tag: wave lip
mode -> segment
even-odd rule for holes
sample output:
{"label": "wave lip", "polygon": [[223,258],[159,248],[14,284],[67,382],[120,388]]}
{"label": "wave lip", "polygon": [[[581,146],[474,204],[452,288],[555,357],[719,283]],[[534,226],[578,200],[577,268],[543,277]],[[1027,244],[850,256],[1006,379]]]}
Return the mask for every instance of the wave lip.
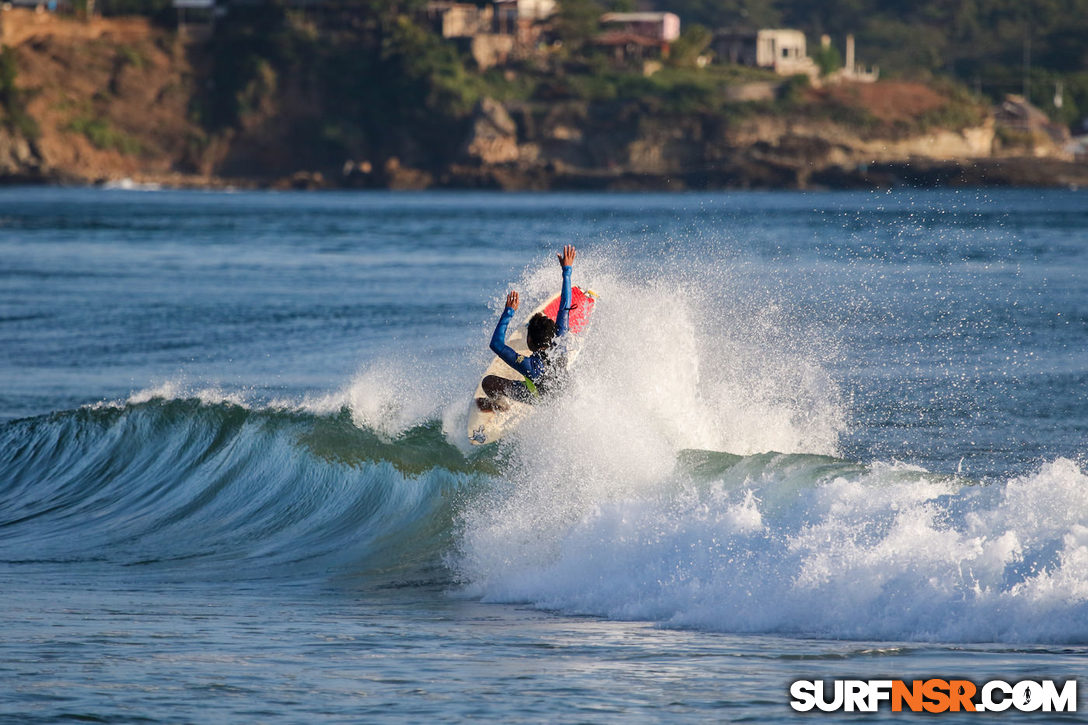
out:
{"label": "wave lip", "polygon": [[450,508],[459,490],[480,477],[489,464],[469,462],[444,441],[435,423],[414,427],[392,440],[352,424],[349,411],[320,416],[303,411],[251,410],[235,404],[153,398],[145,402],[85,409],[12,422],[0,428],[3,454],[0,458],[0,560],[11,563],[103,562],[124,565],[171,565],[212,576],[285,576],[328,572],[434,567],[450,538]]}

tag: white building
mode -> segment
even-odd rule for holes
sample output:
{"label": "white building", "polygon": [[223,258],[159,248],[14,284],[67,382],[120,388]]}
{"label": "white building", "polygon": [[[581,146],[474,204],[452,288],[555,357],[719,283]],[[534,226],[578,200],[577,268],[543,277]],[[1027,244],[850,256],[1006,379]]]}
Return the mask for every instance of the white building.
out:
{"label": "white building", "polygon": [[715,36],[713,47],[720,60],[728,62],[770,69],[781,75],[806,75],[814,79],[818,77],[819,69],[808,55],[805,35],[800,30],[786,29],[764,29],[759,31],[721,32]]}
{"label": "white building", "polygon": [[497,32],[501,34],[515,34],[523,44],[532,44],[539,33],[535,24],[549,17],[557,11],[557,0],[494,0],[494,15]]}
{"label": "white building", "polygon": [[601,16],[600,22],[610,30],[619,31],[666,43],[676,40],[680,34],[680,19],[676,14],[668,12],[634,12],[630,13],[608,13]]}

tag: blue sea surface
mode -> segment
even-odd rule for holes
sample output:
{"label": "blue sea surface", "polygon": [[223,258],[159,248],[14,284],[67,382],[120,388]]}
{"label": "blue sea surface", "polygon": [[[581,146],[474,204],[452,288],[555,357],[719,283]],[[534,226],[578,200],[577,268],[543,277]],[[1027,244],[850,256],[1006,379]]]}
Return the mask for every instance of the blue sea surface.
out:
{"label": "blue sea surface", "polygon": [[[770,722],[812,717],[791,710],[789,686],[796,679],[1075,678],[1088,666],[1088,202],[1085,191],[992,190],[794,193],[594,194],[194,192],[9,187],[0,199],[0,721],[203,722],[259,721]],[[574,281],[600,296],[563,390],[543,403],[499,444],[476,448],[466,438],[471,393],[491,356],[486,347],[508,289],[521,291],[524,312],[559,289],[556,250],[577,244]],[[889,713],[814,715],[824,721],[920,717]],[[1050,723],[1055,713],[1005,713],[1005,718]]]}

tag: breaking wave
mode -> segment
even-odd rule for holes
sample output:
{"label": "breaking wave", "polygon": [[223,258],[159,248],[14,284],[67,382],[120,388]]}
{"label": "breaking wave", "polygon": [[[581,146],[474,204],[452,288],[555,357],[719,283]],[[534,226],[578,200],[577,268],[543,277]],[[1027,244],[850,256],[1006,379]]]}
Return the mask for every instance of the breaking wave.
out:
{"label": "breaking wave", "polygon": [[[1088,478],[1083,461],[1057,457],[1027,473],[979,482],[902,463],[845,461],[840,444],[850,412],[824,364],[830,343],[803,335],[767,297],[730,287],[728,270],[693,278],[667,272],[628,284],[586,264],[578,271],[602,297],[569,386],[497,446],[473,450],[465,440],[466,389],[487,360],[483,352],[443,378],[456,386],[454,391],[420,387],[402,362],[382,361],[369,365],[342,391],[304,401],[251,403],[244,396],[165,385],[122,401],[4,423],[0,428],[0,561],[10,566],[129,567],[179,578],[338,578],[445,587],[452,595],[528,604],[542,609],[711,630],[862,639],[1088,643]],[[520,286],[526,300],[549,293],[558,275],[550,268],[528,271]],[[481,326],[479,350],[486,350],[487,324]]]}

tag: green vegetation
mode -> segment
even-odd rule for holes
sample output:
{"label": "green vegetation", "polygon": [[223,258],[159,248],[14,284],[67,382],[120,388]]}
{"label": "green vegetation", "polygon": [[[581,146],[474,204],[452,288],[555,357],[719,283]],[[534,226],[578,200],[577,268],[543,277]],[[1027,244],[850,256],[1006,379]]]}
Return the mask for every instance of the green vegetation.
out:
{"label": "green vegetation", "polygon": [[34,118],[30,116],[25,108],[31,92],[19,88],[17,82],[17,62],[12,48],[5,46],[0,51],[0,110],[3,114],[2,122],[9,130],[30,139],[39,137],[40,129]]}
{"label": "green vegetation", "polygon": [[95,147],[104,150],[116,150],[125,154],[136,154],[141,152],[142,148],[138,141],[127,134],[114,128],[108,120],[88,115],[79,115],[72,119],[66,126],[66,130],[84,135]]}
{"label": "green vegetation", "polygon": [[595,57],[560,75],[522,70],[512,75],[494,71],[484,74],[478,87],[479,96],[489,96],[503,101],[520,100],[554,101],[561,100],[586,101],[637,101],[657,110],[695,112],[715,112],[732,104],[730,89],[737,84],[754,81],[781,82],[781,77],[764,71],[732,66],[719,66],[702,69],[670,65],[649,76],[626,68],[619,67],[602,57]]}
{"label": "green vegetation", "polygon": [[713,38],[712,32],[704,26],[693,24],[685,29],[681,35],[673,44],[669,60],[672,65],[689,67],[695,66],[698,58],[707,51]]}
{"label": "green vegetation", "polygon": [[837,47],[833,45],[829,45],[826,47],[818,46],[809,50],[809,54],[819,68],[822,75],[828,75],[843,67],[843,59]]}
{"label": "green vegetation", "polygon": [[922,114],[916,121],[920,129],[937,128],[946,128],[956,130],[979,125],[983,122],[986,112],[986,107],[978,103],[977,97],[961,84],[949,79],[935,79],[930,81],[930,86],[946,97],[947,102],[938,108]]}
{"label": "green vegetation", "polygon": [[324,164],[341,164],[344,158],[379,158],[406,153],[396,146],[404,141],[404,128],[412,128],[422,148],[415,151],[438,157],[449,151],[451,125],[466,117],[479,97],[490,89],[487,77],[469,70],[471,63],[454,45],[400,13],[369,5],[353,9],[351,27],[317,31],[306,15],[273,3],[267,5],[232,8],[230,21],[219,24],[207,54],[212,65],[202,73],[211,81],[193,103],[191,116],[212,133],[243,127],[280,110],[276,104],[287,98],[294,108],[305,107],[312,118],[294,118],[299,146],[305,144],[305,156]]}
{"label": "green vegetation", "polygon": [[[565,0],[558,30],[560,45],[502,68],[478,71],[465,43],[444,40],[403,7],[369,5],[370,11],[352,9],[352,24],[315,26],[312,17],[277,4],[238,7],[215,31],[202,75],[210,80],[192,104],[191,115],[210,135],[256,126],[290,109],[292,147],[289,151],[324,166],[339,166],[346,159],[381,159],[395,156],[422,164],[455,157],[475,105],[485,96],[503,101],[633,103],[648,112],[716,115],[733,121],[756,113],[787,114],[838,121],[863,132],[906,132],[946,122],[957,128],[978,117],[980,106],[963,87],[950,83],[947,93],[959,100],[920,118],[891,125],[877,120],[858,103],[837,102],[811,92],[807,78],[784,79],[768,71],[725,64],[698,67],[697,58],[708,50],[713,35],[708,28],[689,24],[664,67],[646,76],[640,61],[618,61],[612,53],[586,43],[595,31],[600,6],[593,0]],[[754,82],[768,83],[779,89],[772,99],[754,102],[738,100],[737,86]],[[105,129],[83,127],[83,132],[98,139],[96,145],[113,143]]]}
{"label": "green vegetation", "polygon": [[[234,5],[217,27],[213,42],[214,86],[193,108],[209,129],[233,126],[260,104],[262,96],[283,89],[266,83],[300,75],[319,89],[339,91],[344,104],[328,111],[345,118],[357,111],[368,118],[363,136],[345,131],[346,125],[334,119],[326,135],[333,146],[374,144],[383,124],[462,116],[481,95],[527,99],[536,97],[627,98],[640,90],[661,91],[681,105],[716,108],[715,92],[697,79],[664,76],[649,84],[634,77],[639,69],[625,71],[603,63],[590,43],[602,12],[635,8],[634,0],[560,0],[552,31],[559,42],[551,68],[519,68],[515,81],[475,71],[463,48],[418,25],[415,19],[426,0],[345,0],[325,4],[340,10],[290,10],[282,0]],[[844,35],[856,35],[858,61],[879,66],[884,78],[949,78],[993,101],[1027,89],[1030,100],[1056,119],[1077,129],[1088,112],[1088,0],[920,0],[913,2],[862,0],[654,0],[655,9],[673,11],[681,17],[684,34],[674,45],[670,65],[692,69],[717,28],[795,27],[806,32],[812,57],[826,74],[841,66]],[[136,12],[162,20],[175,17],[169,0],[97,0],[99,11],[110,16]],[[350,15],[351,21],[337,31],[306,32],[305,23],[331,13]],[[821,48],[817,39],[826,32],[832,39],[832,47]]]}
{"label": "green vegetation", "polygon": [[599,16],[608,8],[594,0],[560,0],[556,20],[556,31],[559,39],[568,53],[576,53],[582,50],[591,38],[599,30]]}
{"label": "green vegetation", "polygon": [[1018,130],[1006,127],[999,127],[996,131],[996,138],[1001,148],[1007,151],[1011,150],[1013,151],[1030,152],[1037,145],[1038,140],[1032,132]]}
{"label": "green vegetation", "polygon": [[[883,0],[712,0],[659,0],[658,8],[678,13],[685,23],[700,23],[709,27],[794,27],[806,31],[810,44],[810,52],[822,68],[826,64],[815,41],[826,32],[840,49],[847,32],[857,37],[858,61],[879,66],[884,77],[948,76],[996,101],[1008,93],[1022,93],[1025,86],[1025,56],[1031,57],[1026,86],[1030,100],[1057,120],[1077,127],[1088,111],[1088,0],[918,0],[914,2],[890,2]],[[1062,86],[1061,108],[1053,102],[1057,84]]]}
{"label": "green vegetation", "polygon": [[117,56],[120,63],[131,66],[139,70],[144,68],[147,62],[143,55],[136,49],[127,45],[121,45],[117,47]]}
{"label": "green vegetation", "polygon": [[695,69],[694,58],[709,44],[709,31],[688,32],[690,43],[677,64],[645,78],[640,67],[620,65],[611,56],[587,47],[575,55],[567,45],[545,64],[528,63],[481,72],[457,44],[446,41],[405,14],[373,13],[358,20],[353,32],[315,34],[304,17],[273,5],[236,13],[230,23],[222,23],[211,42],[212,67],[205,72],[213,80],[191,108],[194,119],[211,132],[243,127],[275,109],[267,105],[282,94],[300,93],[313,101],[317,121],[295,136],[310,146],[306,155],[326,163],[341,163],[344,158],[376,158],[410,153],[397,148],[409,127],[421,153],[433,158],[448,157],[462,137],[461,128],[480,98],[489,97],[505,101],[638,101],[660,110],[714,112],[729,106],[728,86],[751,80],[781,80],[767,71],[730,66]]}

